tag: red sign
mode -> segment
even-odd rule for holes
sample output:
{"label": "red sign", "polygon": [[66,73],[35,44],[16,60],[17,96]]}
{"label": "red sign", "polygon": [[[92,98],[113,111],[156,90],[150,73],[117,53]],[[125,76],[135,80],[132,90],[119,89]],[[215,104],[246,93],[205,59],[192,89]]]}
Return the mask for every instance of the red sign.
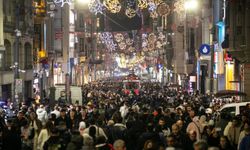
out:
{"label": "red sign", "polygon": [[63,32],[59,31],[60,32],[55,32],[55,39],[62,39],[63,37]]}

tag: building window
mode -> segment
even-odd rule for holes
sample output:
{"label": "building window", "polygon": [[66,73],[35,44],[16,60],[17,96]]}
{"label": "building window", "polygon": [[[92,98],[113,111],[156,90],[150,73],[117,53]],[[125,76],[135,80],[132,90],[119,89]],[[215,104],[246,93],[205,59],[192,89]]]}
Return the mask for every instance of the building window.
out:
{"label": "building window", "polygon": [[84,28],[84,15],[81,13],[80,12],[78,19],[79,17],[79,26],[80,28]]}
{"label": "building window", "polygon": [[29,43],[25,43],[24,47],[25,49],[25,56],[24,54],[25,58],[25,69],[32,69],[32,62],[33,58],[32,57],[32,53],[31,44]]}
{"label": "building window", "polygon": [[84,38],[80,38],[79,43],[79,50],[80,52],[84,52],[84,48],[85,46],[84,42]]}
{"label": "building window", "polygon": [[10,70],[10,66],[12,65],[12,53],[11,44],[8,40],[4,40],[5,52],[4,56],[5,55],[4,59],[5,57],[5,63],[4,61],[5,66],[4,66],[6,70]]}

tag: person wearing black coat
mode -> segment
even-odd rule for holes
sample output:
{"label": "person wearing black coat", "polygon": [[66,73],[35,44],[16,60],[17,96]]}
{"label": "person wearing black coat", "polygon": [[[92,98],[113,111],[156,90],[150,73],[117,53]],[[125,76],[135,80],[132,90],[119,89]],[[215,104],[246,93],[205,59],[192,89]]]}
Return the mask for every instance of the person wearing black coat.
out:
{"label": "person wearing black coat", "polygon": [[63,141],[60,139],[59,133],[57,128],[52,128],[51,131],[51,135],[48,140],[44,143],[43,149],[46,150],[52,149],[52,148],[56,149],[57,148],[59,150],[65,150],[66,148],[64,145]]}
{"label": "person wearing black coat", "polygon": [[160,145],[164,145],[162,140],[161,139],[160,135],[156,132],[153,131],[154,127],[152,123],[148,123],[147,127],[147,131],[141,134],[141,135],[137,141],[137,146],[136,150],[142,150],[146,142],[150,140],[152,142],[156,149],[160,149],[159,148]]}
{"label": "person wearing black coat", "polygon": [[[3,150],[21,150],[21,145],[22,147],[21,141],[21,137],[18,130],[13,126],[13,122],[10,120],[8,120],[7,123],[6,127],[4,127],[3,132]],[[13,143],[14,141],[14,145]]]}
{"label": "person wearing black coat", "polygon": [[58,126],[60,122],[64,122],[66,125],[67,129],[70,129],[71,124],[70,126],[70,120],[68,116],[66,114],[66,109],[61,109],[60,114],[60,115],[55,121],[55,126]]}

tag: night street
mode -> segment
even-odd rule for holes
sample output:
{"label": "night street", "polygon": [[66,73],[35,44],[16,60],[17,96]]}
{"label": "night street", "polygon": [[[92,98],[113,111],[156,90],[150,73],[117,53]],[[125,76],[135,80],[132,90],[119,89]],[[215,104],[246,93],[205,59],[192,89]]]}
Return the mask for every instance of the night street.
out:
{"label": "night street", "polygon": [[0,0],[0,150],[250,150],[250,0]]}

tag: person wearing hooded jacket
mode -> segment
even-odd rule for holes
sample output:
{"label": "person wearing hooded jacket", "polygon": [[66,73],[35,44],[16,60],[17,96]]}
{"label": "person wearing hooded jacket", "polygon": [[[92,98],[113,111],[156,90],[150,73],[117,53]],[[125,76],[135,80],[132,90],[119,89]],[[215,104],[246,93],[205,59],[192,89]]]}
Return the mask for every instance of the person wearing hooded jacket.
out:
{"label": "person wearing hooded jacket", "polygon": [[42,123],[42,125],[45,125],[48,119],[48,115],[44,107],[44,105],[40,105],[40,106],[36,111],[37,117]]}

